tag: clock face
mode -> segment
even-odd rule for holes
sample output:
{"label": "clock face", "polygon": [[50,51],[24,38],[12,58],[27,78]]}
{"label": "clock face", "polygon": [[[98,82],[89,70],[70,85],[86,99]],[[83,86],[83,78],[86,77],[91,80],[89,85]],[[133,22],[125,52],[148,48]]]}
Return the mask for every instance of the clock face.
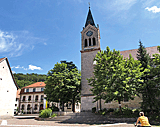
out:
{"label": "clock face", "polygon": [[92,31],[88,31],[86,34],[88,36],[90,36],[94,33]]}

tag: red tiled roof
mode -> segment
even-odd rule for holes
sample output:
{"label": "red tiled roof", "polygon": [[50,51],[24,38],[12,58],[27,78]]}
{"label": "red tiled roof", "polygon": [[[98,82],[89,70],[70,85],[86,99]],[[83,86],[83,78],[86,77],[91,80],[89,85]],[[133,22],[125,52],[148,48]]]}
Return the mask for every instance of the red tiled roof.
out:
{"label": "red tiled roof", "polygon": [[6,58],[0,58],[0,62],[5,59]]}
{"label": "red tiled roof", "polygon": [[[137,50],[139,49],[134,49],[130,50],[120,51],[120,54],[122,54],[124,58],[128,58],[129,56],[129,54],[131,54],[133,58],[137,60]],[[158,50],[157,51],[157,46],[153,46],[155,47],[146,47],[147,53],[149,53],[152,59],[153,56],[152,55],[156,53],[160,54]]]}
{"label": "red tiled roof", "polygon": [[43,82],[37,82],[35,83],[30,85],[22,88],[22,89],[25,88],[29,88],[40,87],[44,87],[46,84]]}

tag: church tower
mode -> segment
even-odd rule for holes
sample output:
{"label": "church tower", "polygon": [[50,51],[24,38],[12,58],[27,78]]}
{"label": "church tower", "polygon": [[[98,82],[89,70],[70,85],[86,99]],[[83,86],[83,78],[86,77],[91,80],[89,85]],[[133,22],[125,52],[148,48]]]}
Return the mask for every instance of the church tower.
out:
{"label": "church tower", "polygon": [[96,106],[95,102],[94,105],[92,102],[94,97],[91,91],[90,92],[91,86],[88,85],[88,80],[85,79],[92,77],[93,76],[94,66],[94,61],[93,61],[98,51],[99,53],[100,49],[100,37],[99,26],[97,23],[97,27],[95,24],[92,16],[90,6],[89,9],[85,25],[85,27],[83,27],[83,29],[81,33],[81,68],[81,103],[81,111],[86,111],[90,110],[94,107],[96,107]]}

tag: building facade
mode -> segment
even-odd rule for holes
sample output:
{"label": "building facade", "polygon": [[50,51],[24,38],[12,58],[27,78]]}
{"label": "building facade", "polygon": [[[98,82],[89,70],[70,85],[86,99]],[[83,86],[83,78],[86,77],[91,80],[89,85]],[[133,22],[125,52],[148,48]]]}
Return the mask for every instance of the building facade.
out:
{"label": "building facade", "polygon": [[[22,88],[20,94],[20,100],[19,105],[20,109],[20,113],[26,114],[30,114],[39,113],[39,111],[52,106],[53,105],[54,105],[60,109],[61,111],[62,107],[59,103],[53,102],[48,102],[43,98],[47,95],[44,94],[44,89],[46,84],[43,82],[39,82],[32,84],[28,86]],[[65,112],[71,112],[72,110],[72,105],[69,101],[68,103],[63,106],[65,106],[64,109]],[[77,104],[79,105],[75,104],[75,112],[80,112],[80,103]]]}
{"label": "building facade", "polygon": [[20,94],[20,100],[19,105],[20,103],[20,110],[18,110],[22,113],[26,113],[30,114],[35,113],[39,113],[40,110],[44,109],[46,105],[44,104],[46,104],[44,98],[44,91],[45,83],[43,82],[39,82],[32,84],[28,86],[22,88]]}
{"label": "building facade", "polygon": [[[97,53],[97,52],[101,51],[100,46],[100,34],[99,25],[96,26],[93,19],[90,8],[89,9],[89,10],[86,21],[85,26],[82,31],[81,34],[81,76],[81,111],[91,111],[93,107],[96,107],[99,111],[100,105],[101,102],[102,109],[105,108],[118,108],[119,106],[117,102],[115,101],[104,103],[104,100],[98,101],[94,103],[91,103],[94,101],[93,98],[94,97],[91,91],[90,92],[91,86],[88,85],[88,83],[87,78],[91,78],[93,75],[93,73],[94,69],[93,69],[95,62],[93,61]],[[121,105],[122,107],[125,106],[132,108],[136,108],[140,107],[140,102],[142,102],[142,99],[136,96],[134,100],[127,100],[123,101]],[[136,59],[137,50],[139,49],[133,49],[131,50],[120,51],[120,52],[124,57],[125,58],[129,57],[129,54],[131,54],[135,60]],[[146,49],[148,53],[152,56],[152,54],[159,53],[158,49],[157,51],[157,46],[153,46],[155,47],[147,47]]]}
{"label": "building facade", "polygon": [[6,58],[1,58],[0,61],[0,117],[12,117],[14,114],[15,105],[16,101],[16,95],[18,88],[17,84],[16,83],[10,67],[8,59],[5,57]]}

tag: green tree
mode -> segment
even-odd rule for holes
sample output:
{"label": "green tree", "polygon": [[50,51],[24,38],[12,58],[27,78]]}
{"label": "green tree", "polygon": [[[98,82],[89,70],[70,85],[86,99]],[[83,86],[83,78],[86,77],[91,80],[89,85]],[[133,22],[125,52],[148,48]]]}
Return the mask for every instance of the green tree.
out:
{"label": "green tree", "polygon": [[91,90],[94,95],[95,95],[94,100],[95,98],[94,102],[95,102],[101,99],[105,100],[105,104],[106,103],[109,101],[114,101],[114,100],[118,101],[120,112],[121,110],[121,102],[125,99],[134,99],[135,96],[138,95],[136,89],[140,87],[140,85],[142,84],[138,83],[143,81],[138,78],[144,73],[140,72],[141,69],[140,68],[141,65],[139,61],[133,59],[133,58],[130,54],[129,59],[124,59],[120,52],[115,50],[111,51],[108,46],[105,51],[98,52],[94,60],[95,62],[96,60],[96,64],[94,68],[94,77],[90,77],[92,78],[88,79],[89,85],[93,86],[92,87]]}
{"label": "green tree", "polygon": [[55,64],[54,68],[52,69],[48,72],[48,76],[46,82],[45,82],[46,84],[44,92],[46,94],[46,98],[48,101],[57,102],[61,101],[62,105],[62,110],[64,110],[64,103],[71,102],[72,102],[72,110],[75,111],[74,106],[75,102],[80,99],[80,95],[81,81],[81,76],[75,65],[71,62],[61,61],[63,62]]}
{"label": "green tree", "polygon": [[152,72],[155,70],[154,65],[154,63],[151,57],[143,45],[141,41],[139,41],[139,47],[137,53],[137,59],[140,61],[142,70],[143,72],[146,69],[150,70],[149,72],[145,72],[144,74],[141,78],[144,82],[142,84],[141,89],[140,87],[139,91],[142,95],[142,97],[143,101],[141,105],[144,110],[148,108],[149,107],[153,112],[153,109],[157,107],[156,104],[157,106],[156,100],[157,102],[156,95],[157,97],[156,93],[157,95],[157,89],[154,87],[156,86],[154,78],[155,77],[155,73]]}
{"label": "green tree", "polygon": [[[150,92],[152,93],[148,94],[152,97],[151,100],[150,104],[154,110],[155,108],[157,112],[158,110],[159,112],[160,99],[159,101],[160,93],[160,54],[157,53],[153,55],[154,59],[153,58],[154,66],[152,66],[151,71],[150,71],[153,78],[151,79],[153,80],[149,80],[150,84],[149,82],[150,86]],[[157,49],[160,53],[160,46],[158,46]]]}
{"label": "green tree", "polygon": [[36,82],[44,82],[46,79],[47,75],[42,74],[38,74],[32,73],[30,74],[26,73],[28,74],[18,73],[17,74],[15,73],[13,74],[16,82],[19,87],[19,88],[23,88],[22,87],[30,85]]}

